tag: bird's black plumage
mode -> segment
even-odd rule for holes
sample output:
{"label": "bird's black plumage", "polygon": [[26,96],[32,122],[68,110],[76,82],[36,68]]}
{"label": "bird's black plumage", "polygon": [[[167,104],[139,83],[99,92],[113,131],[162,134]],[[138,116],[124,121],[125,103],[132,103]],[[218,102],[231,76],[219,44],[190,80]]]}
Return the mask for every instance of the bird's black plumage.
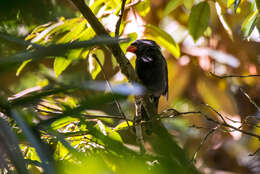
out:
{"label": "bird's black plumage", "polygon": [[127,50],[136,54],[136,65],[135,70],[139,78],[148,91],[156,106],[157,108],[158,106],[158,102],[161,95],[165,96],[168,100],[168,76],[167,63],[160,50],[160,47],[154,41],[145,39],[141,39],[135,41],[129,46]]}

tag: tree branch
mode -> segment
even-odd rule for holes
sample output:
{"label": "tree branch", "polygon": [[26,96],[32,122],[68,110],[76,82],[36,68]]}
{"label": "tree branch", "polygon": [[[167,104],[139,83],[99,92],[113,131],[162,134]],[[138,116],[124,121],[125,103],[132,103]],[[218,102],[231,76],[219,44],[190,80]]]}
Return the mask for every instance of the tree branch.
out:
{"label": "tree branch", "polygon": [[[134,82],[139,82],[139,81],[131,64],[127,58],[125,56],[118,43],[112,45],[107,45],[110,50],[115,57],[120,66],[122,72],[131,82],[136,81]],[[103,36],[110,37],[110,36],[107,32],[103,26],[92,12],[90,8],[85,4],[84,0],[71,0],[74,4],[80,11],[89,23],[98,36]]]}
{"label": "tree branch", "polygon": [[120,27],[121,23],[124,13],[125,6],[126,2],[126,0],[122,0],[121,9],[119,16],[119,18],[116,24],[115,35],[116,38],[120,37],[119,36]]}
{"label": "tree branch", "polygon": [[260,77],[260,74],[250,75],[222,75],[222,76],[215,74],[211,72],[210,71],[210,75],[211,75],[216,78],[222,79],[235,77],[236,78],[245,78],[256,77]]}

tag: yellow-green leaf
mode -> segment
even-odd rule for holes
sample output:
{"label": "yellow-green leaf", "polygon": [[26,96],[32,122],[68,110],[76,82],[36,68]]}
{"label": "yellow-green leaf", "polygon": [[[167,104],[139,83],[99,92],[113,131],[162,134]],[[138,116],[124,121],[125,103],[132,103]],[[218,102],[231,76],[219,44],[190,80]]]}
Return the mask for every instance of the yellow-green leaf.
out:
{"label": "yellow-green leaf", "polygon": [[244,21],[242,25],[242,29],[241,29],[243,33],[243,36],[246,37],[250,36],[250,35],[253,30],[255,26],[256,19],[258,12],[256,11],[254,11],[250,13]]}
{"label": "yellow-green leaf", "polygon": [[60,39],[56,42],[59,43],[65,43],[73,41],[79,38],[80,34],[84,29],[86,26],[86,20],[84,20],[80,21],[76,26],[71,27],[71,30],[65,35]]}
{"label": "yellow-green leaf", "polygon": [[233,39],[233,35],[232,31],[225,18],[221,5],[217,2],[215,2],[215,3],[217,14],[219,18],[219,19],[223,26],[229,36],[232,41]]}
{"label": "yellow-green leaf", "polygon": [[24,61],[19,67],[16,72],[16,76],[19,76],[21,72],[28,63],[31,62],[32,59],[27,59],[29,60]]}
{"label": "yellow-green leaf", "polygon": [[59,129],[73,122],[79,121],[77,120],[79,119],[72,117],[67,116],[69,117],[64,117],[57,120],[51,124],[51,128],[55,130]]}
{"label": "yellow-green leaf", "polygon": [[189,10],[191,10],[192,7],[194,3],[194,0],[184,0],[183,3],[184,7]]}
{"label": "yellow-green leaf", "polygon": [[83,49],[75,49],[68,51],[68,52],[65,59],[65,57],[56,57],[54,61],[54,71],[57,77],[70,65],[73,60],[78,59]]}
{"label": "yellow-green leaf", "polygon": [[[50,26],[44,30],[38,35],[31,40],[31,42],[36,43],[43,39],[47,34],[56,28],[64,24],[63,22],[59,22],[57,23],[56,23]],[[26,39],[28,39],[27,37]]]}
{"label": "yellow-green leaf", "polygon": [[180,50],[179,46],[169,34],[163,30],[153,25],[147,24],[149,25],[145,25],[146,30],[145,33],[145,37],[146,37],[155,41],[160,45],[161,45],[167,49],[170,52],[177,58],[181,57],[180,56]]}
{"label": "yellow-green leaf", "polygon": [[173,11],[178,7],[183,4],[183,0],[171,0],[167,5],[163,13],[163,17],[167,16],[167,15]]}
{"label": "yellow-green leaf", "polygon": [[54,63],[54,71],[57,77],[71,64],[72,60],[70,59],[69,59],[62,57],[56,57]]}
{"label": "yellow-green leaf", "polygon": [[134,123],[130,121],[129,120],[127,125],[127,122],[126,121],[122,122],[116,126],[113,130],[116,131],[123,130],[121,129],[128,128],[128,125],[129,123],[129,126],[132,126],[133,124]]}
{"label": "yellow-green leaf", "polygon": [[141,16],[146,16],[150,10],[150,0],[144,0],[142,1],[136,5],[136,8],[138,12]]}
{"label": "yellow-green leaf", "polygon": [[208,4],[205,0],[204,2],[200,2],[200,3],[192,7],[192,9],[189,17],[188,24],[189,33],[190,33],[194,40],[196,42],[199,37],[202,36],[202,35],[206,29],[208,25],[210,14],[210,9]]}

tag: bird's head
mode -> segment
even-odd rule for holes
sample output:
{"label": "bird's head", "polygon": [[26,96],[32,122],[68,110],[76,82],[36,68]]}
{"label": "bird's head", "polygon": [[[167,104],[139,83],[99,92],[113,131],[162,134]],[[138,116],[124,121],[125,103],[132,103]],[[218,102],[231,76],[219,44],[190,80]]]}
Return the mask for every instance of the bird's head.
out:
{"label": "bird's head", "polygon": [[160,51],[160,48],[155,41],[150,40],[146,39],[139,39],[141,40],[137,40],[132,43],[131,44],[127,49],[126,51],[129,52],[131,52],[137,55],[142,54],[146,52],[149,52],[154,50],[159,51]]}

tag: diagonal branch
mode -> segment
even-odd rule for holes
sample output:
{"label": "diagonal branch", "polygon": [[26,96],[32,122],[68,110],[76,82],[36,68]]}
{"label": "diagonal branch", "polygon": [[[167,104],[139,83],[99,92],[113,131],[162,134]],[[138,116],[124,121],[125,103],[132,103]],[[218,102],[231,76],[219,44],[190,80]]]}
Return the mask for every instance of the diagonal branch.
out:
{"label": "diagonal branch", "polygon": [[125,4],[126,4],[126,0],[122,0],[121,9],[119,16],[119,18],[116,24],[115,35],[116,38],[119,37],[119,34],[121,22],[124,14]]}
{"label": "diagonal branch", "polygon": [[[85,4],[84,0],[71,0],[74,4],[80,11],[89,23],[98,36],[102,36],[111,37],[97,18],[92,12],[90,8]],[[118,43],[112,45],[107,45],[110,50],[115,57],[120,66],[122,72],[131,82],[134,81],[139,82],[134,70],[129,61],[125,56]]]}
{"label": "diagonal branch", "polygon": [[239,88],[242,93],[247,97],[250,103],[254,105],[254,106],[258,111],[259,112],[260,112],[260,108],[259,107],[253,99],[246,93],[244,89],[240,87],[241,88]]}

